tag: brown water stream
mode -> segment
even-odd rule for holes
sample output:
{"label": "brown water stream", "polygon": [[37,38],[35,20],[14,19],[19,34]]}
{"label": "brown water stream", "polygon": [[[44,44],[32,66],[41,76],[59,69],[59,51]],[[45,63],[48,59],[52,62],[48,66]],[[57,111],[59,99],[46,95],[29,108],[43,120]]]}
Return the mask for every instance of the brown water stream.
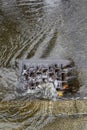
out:
{"label": "brown water stream", "polygon": [[14,101],[15,97],[15,84],[17,80],[17,68],[14,62],[19,59],[27,59],[34,58],[32,59],[41,58],[51,58],[68,59],[72,59],[75,63],[78,72],[79,72],[78,76],[80,83],[80,88],[79,92],[81,97],[87,97],[87,59],[86,61],[87,55],[87,0],[0,0],[0,129],[3,130],[49,130],[47,129],[54,130],[87,130],[87,100],[80,100],[58,101],[46,101],[38,100],[30,101],[30,98],[26,97],[27,98],[15,98],[18,100]]}

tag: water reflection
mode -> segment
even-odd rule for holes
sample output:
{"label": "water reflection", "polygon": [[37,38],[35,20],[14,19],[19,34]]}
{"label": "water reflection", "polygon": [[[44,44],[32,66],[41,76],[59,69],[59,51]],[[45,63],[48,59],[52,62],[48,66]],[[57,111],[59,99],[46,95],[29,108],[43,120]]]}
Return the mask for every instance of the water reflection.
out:
{"label": "water reflection", "polygon": [[[86,6],[86,1],[82,2],[69,0],[60,0],[56,1],[48,0],[42,1],[44,0],[32,1],[22,1],[24,0],[10,1],[2,0],[0,4],[1,9],[0,12],[0,26],[1,24],[0,33],[0,65],[3,66],[10,66],[14,65],[15,67],[15,61],[16,59],[37,58],[45,58],[49,57],[58,58],[67,58],[65,59],[71,58],[73,59],[80,70],[79,78],[82,79],[81,82],[85,82],[85,87],[86,85],[86,78],[87,76],[85,67],[86,68],[87,63],[85,59],[87,54],[86,51],[86,19],[86,12],[85,14]],[[82,77],[80,73],[83,73]],[[83,72],[85,71],[85,74]]]}
{"label": "water reflection", "polygon": [[36,28],[34,27],[39,25],[38,22],[38,20],[39,22],[42,17],[43,17],[44,13],[44,4],[43,0],[38,1],[40,0],[36,1],[25,1],[17,0],[17,5],[20,11],[23,15],[23,16],[27,21],[30,27],[31,25],[32,28]]}
{"label": "water reflection", "polygon": [[[19,0],[11,2],[3,1],[2,0],[1,7],[1,23],[2,27],[0,39],[2,48],[1,49],[1,65],[8,66],[14,64],[14,63],[17,58],[21,58],[26,59],[24,58],[29,58],[35,55],[35,54],[39,57],[43,57],[45,49],[51,51],[52,46],[54,46],[50,44],[53,42],[49,43],[52,40],[50,39],[55,39],[54,36],[58,32],[56,26],[57,20],[60,19],[60,14],[57,18],[56,16],[58,11],[56,12],[54,12],[56,8],[59,8],[59,5],[60,1],[56,2],[57,1],[51,2],[53,1],[42,1],[44,0],[36,1],[17,1]],[[49,9],[51,6],[55,5],[55,2],[57,7]],[[45,46],[44,47],[43,51],[42,51],[40,46],[43,46]],[[43,52],[40,56],[36,54],[38,53],[40,53]],[[46,46],[51,46],[51,48],[50,49]],[[51,13],[50,11],[51,9]],[[53,13],[52,11],[53,9]],[[49,22],[50,20],[50,24]],[[47,36],[48,34],[48,38]],[[3,46],[2,44],[3,42]],[[48,44],[50,45],[47,45]],[[40,47],[40,50],[39,48]]]}
{"label": "water reflection", "polygon": [[[40,21],[41,17],[43,17],[43,1],[32,2],[27,2],[27,6],[26,3],[26,1],[22,2],[21,1],[17,1],[16,6],[15,4],[13,8],[13,3],[5,1],[4,0],[1,4],[1,20],[0,43],[2,48],[1,49],[1,66],[2,64],[6,66],[12,61],[10,60],[14,61],[18,56],[19,58],[22,52],[23,54],[28,47],[29,49],[30,44],[32,44],[32,42],[33,38],[37,37],[36,35],[41,28],[41,23],[37,21]],[[32,41],[31,42],[31,43],[28,42]],[[3,42],[3,46],[2,44]],[[2,54],[3,52],[3,56]],[[13,53],[10,53],[11,52]]]}

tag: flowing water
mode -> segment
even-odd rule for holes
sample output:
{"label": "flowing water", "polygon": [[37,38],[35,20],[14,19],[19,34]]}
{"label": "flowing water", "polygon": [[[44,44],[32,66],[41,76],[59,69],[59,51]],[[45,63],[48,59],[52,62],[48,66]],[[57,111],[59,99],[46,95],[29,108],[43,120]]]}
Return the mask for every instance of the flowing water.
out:
{"label": "flowing water", "polygon": [[51,130],[87,130],[87,100],[77,100],[61,101],[37,100],[29,100],[31,99],[28,95],[21,97],[16,95],[15,86],[16,80],[17,82],[18,74],[17,67],[15,61],[17,60],[34,58],[32,59],[43,58],[51,58],[68,59],[72,59],[75,63],[78,72],[79,72],[78,76],[80,83],[80,91],[79,89],[80,96],[86,99],[87,95],[87,59],[86,61],[87,53],[87,0],[0,0],[0,129],[3,130],[46,130],[50,129]]}

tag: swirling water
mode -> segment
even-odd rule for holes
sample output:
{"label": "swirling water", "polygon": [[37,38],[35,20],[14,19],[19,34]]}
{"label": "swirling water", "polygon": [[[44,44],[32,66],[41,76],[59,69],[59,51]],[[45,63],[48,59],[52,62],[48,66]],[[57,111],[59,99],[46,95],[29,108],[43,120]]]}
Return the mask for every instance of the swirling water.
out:
{"label": "swirling water", "polygon": [[[50,129],[54,130],[59,129],[86,130],[87,126],[86,121],[87,121],[86,114],[87,113],[86,106],[86,101],[80,101],[80,104],[82,104],[82,108],[79,108],[79,101],[67,102],[66,100],[64,103],[62,106],[59,100],[58,102],[35,100],[31,102],[29,97],[16,98],[15,101],[15,84],[17,80],[17,69],[15,63],[15,61],[19,59],[34,58],[34,59],[39,58],[50,58],[73,59],[78,70],[81,87],[79,91],[82,97],[87,97],[87,62],[86,58],[87,54],[87,35],[86,37],[87,31],[87,0],[82,0],[84,1],[78,0],[1,0],[0,3],[0,67],[1,65],[0,72],[0,129],[5,129],[30,130],[39,129],[46,130]],[[79,115],[79,119],[74,113],[84,113],[81,115]],[[72,113],[69,109],[68,106],[71,106]],[[68,112],[64,109],[66,105]],[[61,111],[57,112],[57,108]],[[73,115],[70,117],[67,115]]]}

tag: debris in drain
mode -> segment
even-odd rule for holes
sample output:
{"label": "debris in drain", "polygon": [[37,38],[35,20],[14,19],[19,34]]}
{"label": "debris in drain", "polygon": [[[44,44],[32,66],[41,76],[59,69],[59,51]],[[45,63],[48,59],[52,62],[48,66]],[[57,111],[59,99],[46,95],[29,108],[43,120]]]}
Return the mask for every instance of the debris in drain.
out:
{"label": "debris in drain", "polygon": [[40,59],[42,60],[26,60],[22,62],[21,61],[21,66],[22,70],[21,74],[19,78],[19,83],[24,84],[23,89],[28,90],[34,90],[38,88],[41,88],[42,86],[42,84],[50,83],[53,84],[54,87],[57,92],[58,90],[58,96],[62,97],[63,96],[68,94],[69,93],[73,93],[77,92],[77,91],[79,87],[79,83],[77,78],[77,74],[74,68],[74,66],[73,62],[66,60],[57,60],[59,59],[52,60],[54,59],[50,60],[46,60]]}

